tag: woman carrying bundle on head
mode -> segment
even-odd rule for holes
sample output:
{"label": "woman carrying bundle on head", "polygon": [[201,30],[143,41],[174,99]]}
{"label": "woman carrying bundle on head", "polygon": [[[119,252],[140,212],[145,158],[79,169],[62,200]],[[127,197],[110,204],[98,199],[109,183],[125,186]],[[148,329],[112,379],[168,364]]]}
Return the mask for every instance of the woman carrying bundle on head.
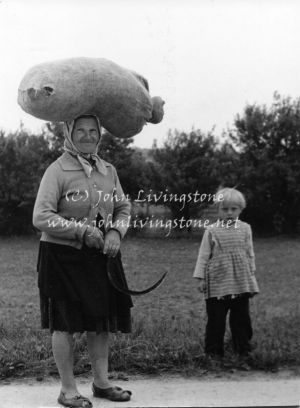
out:
{"label": "woman carrying bundle on head", "polygon": [[38,260],[38,281],[39,285],[42,327],[50,329],[52,336],[52,345],[54,357],[61,379],[61,391],[57,402],[65,406],[92,407],[92,402],[78,392],[73,373],[73,334],[86,332],[88,349],[94,378],[92,388],[94,397],[106,398],[115,401],[128,401],[132,393],[111,385],[108,380],[108,366],[109,332],[118,332],[129,333],[131,329],[131,319],[130,310],[132,303],[130,296],[116,290],[109,281],[106,270],[108,258],[115,261],[112,266],[117,268],[120,281],[126,288],[126,283],[119,252],[121,241],[127,230],[130,213],[130,204],[123,192],[115,168],[110,164],[100,158],[97,153],[101,134],[101,129],[98,117],[91,115],[84,115],[64,124],[65,141],[63,154],[47,168],[40,185],[33,213],[33,225],[42,232]]}

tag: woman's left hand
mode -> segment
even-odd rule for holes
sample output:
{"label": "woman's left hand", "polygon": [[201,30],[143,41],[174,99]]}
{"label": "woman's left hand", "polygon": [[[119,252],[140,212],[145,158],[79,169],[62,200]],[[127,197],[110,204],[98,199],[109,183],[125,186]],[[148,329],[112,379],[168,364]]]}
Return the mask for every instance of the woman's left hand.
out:
{"label": "woman's left hand", "polygon": [[104,240],[104,244],[103,253],[107,255],[109,257],[115,257],[117,254],[120,248],[121,241],[119,232],[115,230],[111,229],[112,230],[109,230],[105,236]]}

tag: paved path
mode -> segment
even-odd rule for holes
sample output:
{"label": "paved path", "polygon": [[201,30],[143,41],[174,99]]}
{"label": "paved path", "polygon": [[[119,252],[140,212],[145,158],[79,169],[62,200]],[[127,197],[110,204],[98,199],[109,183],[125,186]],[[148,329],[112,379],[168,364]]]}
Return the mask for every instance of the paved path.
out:
{"label": "paved path", "polygon": [[[300,394],[300,378],[263,378],[252,376],[250,380],[243,377],[239,380],[226,379],[226,380],[217,378],[206,380],[202,377],[198,379],[192,378],[172,377],[140,378],[123,381],[114,382],[126,389],[130,389],[133,393],[131,401],[124,403],[115,403],[102,399],[93,399],[90,387],[90,379],[78,379],[79,391],[84,395],[91,398],[94,408],[118,407],[202,407],[255,406],[299,406]],[[51,380],[46,382],[38,382],[34,380],[29,380],[25,382],[13,382],[8,385],[0,385],[0,408],[56,408],[61,406],[55,401],[60,390],[58,381]]]}

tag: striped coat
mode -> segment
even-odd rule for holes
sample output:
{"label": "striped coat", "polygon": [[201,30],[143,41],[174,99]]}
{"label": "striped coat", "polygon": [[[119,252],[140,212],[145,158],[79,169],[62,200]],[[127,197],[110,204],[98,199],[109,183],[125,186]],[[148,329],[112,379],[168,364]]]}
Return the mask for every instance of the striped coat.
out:
{"label": "striped coat", "polygon": [[239,220],[229,227],[219,222],[214,223],[205,231],[200,248],[196,265],[193,276],[196,278],[201,278],[206,280],[206,285],[205,298],[217,297],[218,298],[228,295],[238,295],[244,293],[255,294],[259,292],[258,285],[255,276],[255,260],[253,248],[251,226],[248,224]]}

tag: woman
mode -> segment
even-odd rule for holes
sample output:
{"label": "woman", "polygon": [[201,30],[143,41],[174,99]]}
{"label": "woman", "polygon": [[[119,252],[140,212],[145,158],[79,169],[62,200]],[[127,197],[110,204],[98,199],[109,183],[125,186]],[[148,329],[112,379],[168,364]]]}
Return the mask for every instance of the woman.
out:
{"label": "woman", "polygon": [[87,332],[87,342],[94,380],[92,387],[94,397],[106,398],[115,401],[129,401],[132,392],[116,387],[112,387],[108,380],[108,362],[109,332],[120,331],[126,333],[131,331],[130,309],[132,305],[130,296],[117,292],[111,285],[106,274],[106,263],[109,256],[114,267],[118,269],[120,282],[126,286],[126,282],[120,257],[120,243],[126,232],[130,213],[130,204],[123,193],[115,168],[97,155],[101,132],[100,122],[96,116],[84,115],[64,124],[65,141],[63,154],[47,168],[40,185],[33,213],[33,225],[42,231],[38,260],[38,280],[40,296],[42,328],[49,328],[52,334],[52,345],[54,357],[60,376],[62,384],[58,402],[65,406],[91,407],[92,403],[78,392],[73,373],[73,334]]}

